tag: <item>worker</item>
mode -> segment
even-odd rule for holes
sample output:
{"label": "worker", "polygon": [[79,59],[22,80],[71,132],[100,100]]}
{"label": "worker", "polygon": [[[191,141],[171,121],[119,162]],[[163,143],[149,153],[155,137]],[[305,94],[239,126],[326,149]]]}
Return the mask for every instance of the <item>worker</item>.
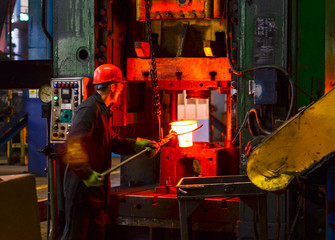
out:
{"label": "worker", "polygon": [[[95,240],[104,239],[103,211],[106,206],[106,200],[108,185],[108,177],[105,178],[100,174],[110,168],[112,152],[123,155],[131,155],[141,151],[147,147],[152,149],[147,153],[149,158],[153,157],[159,150],[159,145],[154,141],[142,138],[133,139],[122,139],[115,135],[113,135],[109,129],[109,112],[106,105],[106,101],[111,100],[112,84],[117,84],[122,82],[122,73],[119,68],[111,64],[105,64],[99,66],[94,73],[93,84],[95,88],[93,95],[88,98],[79,105],[75,112],[71,128],[68,135],[66,143],[66,153],[64,158],[67,165],[64,176],[65,217],[66,219],[65,228],[63,233],[62,240],[73,239],[93,239]],[[123,90],[114,86],[113,91]],[[114,92],[113,95],[119,95]]]}

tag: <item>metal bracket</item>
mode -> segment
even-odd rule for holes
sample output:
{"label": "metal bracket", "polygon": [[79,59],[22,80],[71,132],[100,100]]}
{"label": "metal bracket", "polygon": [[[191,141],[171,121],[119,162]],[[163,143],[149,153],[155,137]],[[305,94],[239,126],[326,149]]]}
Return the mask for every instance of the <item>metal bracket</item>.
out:
{"label": "metal bracket", "polygon": [[255,84],[255,80],[249,80],[249,95],[254,95],[256,86]]}

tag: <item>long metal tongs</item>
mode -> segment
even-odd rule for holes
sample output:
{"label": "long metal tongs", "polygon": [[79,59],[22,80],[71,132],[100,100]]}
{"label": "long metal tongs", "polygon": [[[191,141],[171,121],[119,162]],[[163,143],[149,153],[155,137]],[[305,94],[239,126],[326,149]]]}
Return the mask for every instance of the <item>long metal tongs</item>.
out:
{"label": "long metal tongs", "polygon": [[[127,159],[119,164],[109,169],[102,173],[101,174],[102,177],[104,177],[108,174],[114,171],[124,165],[132,161],[138,157],[142,155],[147,152],[153,150],[149,147],[146,147],[146,148],[132,156]],[[200,126],[191,131],[184,133],[178,134],[174,131],[171,130],[168,135],[159,142],[158,143],[160,147],[164,145],[170,141],[170,139],[178,135],[182,135],[197,130],[203,126],[204,125],[200,125]]]}
{"label": "long metal tongs", "polygon": [[[152,148],[148,147],[146,147],[146,148],[132,156],[127,159],[119,164],[109,169],[102,173],[101,174],[102,177],[104,177],[110,173],[114,171],[124,165],[132,161],[143,154],[152,150]],[[160,147],[166,144],[172,138],[178,134],[172,130],[169,134],[158,143]]]}

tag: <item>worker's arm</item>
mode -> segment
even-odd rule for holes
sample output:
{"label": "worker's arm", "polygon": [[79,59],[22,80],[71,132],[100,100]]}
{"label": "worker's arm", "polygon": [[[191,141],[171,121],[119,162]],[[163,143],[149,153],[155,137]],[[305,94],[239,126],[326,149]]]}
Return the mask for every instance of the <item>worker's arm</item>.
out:
{"label": "worker's arm", "polygon": [[137,138],[136,140],[123,138],[119,138],[116,134],[112,138],[112,142],[111,147],[112,145],[112,151],[117,154],[126,155],[132,155],[139,152],[143,150],[147,147],[149,147],[153,150],[149,151],[148,155],[150,158],[154,156],[158,152],[160,148],[159,144],[157,144],[157,142],[150,140],[142,138]]}
{"label": "worker's arm", "polygon": [[85,145],[85,138],[90,132],[94,122],[96,115],[94,108],[86,107],[80,107],[76,113],[73,120],[72,128],[68,136],[66,143],[66,150],[65,161],[81,180],[89,179],[93,172],[89,165],[89,157]]}
{"label": "worker's arm", "polygon": [[64,159],[66,164],[68,164],[70,168],[74,171],[79,178],[83,180],[89,178],[89,177],[92,173],[92,171],[88,163],[88,159],[89,159],[88,155],[82,143],[82,138],[76,137],[71,137],[73,138],[68,138],[66,142],[66,153]]}
{"label": "worker's arm", "polygon": [[160,148],[159,144],[157,142],[142,138],[137,138],[135,144],[135,151],[138,152],[142,151],[143,150],[148,147],[151,148],[151,151],[148,152],[148,157],[152,158],[153,157],[156,155]]}

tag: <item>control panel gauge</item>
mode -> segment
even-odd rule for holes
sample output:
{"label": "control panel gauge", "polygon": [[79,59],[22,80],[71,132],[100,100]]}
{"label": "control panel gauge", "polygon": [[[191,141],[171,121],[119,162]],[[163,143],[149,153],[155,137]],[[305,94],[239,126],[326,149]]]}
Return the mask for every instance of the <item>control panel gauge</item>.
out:
{"label": "control panel gauge", "polygon": [[51,102],[52,98],[52,90],[51,86],[47,85],[42,85],[39,89],[38,96],[39,94],[39,98],[43,103],[47,103]]}
{"label": "control panel gauge", "polygon": [[66,78],[51,78],[51,114],[50,143],[63,143],[66,139],[70,129],[72,125],[72,119],[75,111],[81,102],[82,98],[82,88],[83,78],[73,77]]}

